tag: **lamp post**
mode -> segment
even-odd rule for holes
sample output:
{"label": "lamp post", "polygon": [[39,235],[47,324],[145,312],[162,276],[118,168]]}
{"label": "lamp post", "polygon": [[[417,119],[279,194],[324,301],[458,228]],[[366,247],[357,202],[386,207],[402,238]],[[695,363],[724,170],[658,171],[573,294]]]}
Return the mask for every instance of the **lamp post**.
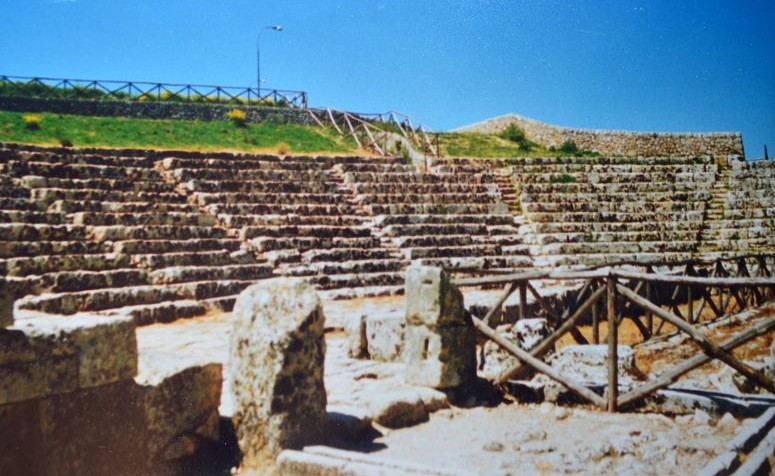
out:
{"label": "lamp post", "polygon": [[261,79],[260,70],[260,36],[263,31],[268,30],[273,30],[279,32],[283,30],[283,27],[280,25],[272,25],[270,26],[265,26],[259,30],[257,36],[256,49],[257,71],[257,92],[258,100],[260,100]]}

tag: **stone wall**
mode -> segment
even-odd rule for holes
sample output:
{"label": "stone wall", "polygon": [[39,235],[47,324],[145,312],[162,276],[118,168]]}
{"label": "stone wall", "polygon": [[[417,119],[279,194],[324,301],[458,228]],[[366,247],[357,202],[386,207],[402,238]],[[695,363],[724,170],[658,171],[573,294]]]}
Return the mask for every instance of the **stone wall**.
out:
{"label": "stone wall", "polygon": [[306,110],[295,108],[260,107],[229,104],[209,104],[178,102],[103,101],[51,98],[37,98],[0,96],[0,110],[23,112],[45,112],[91,116],[125,117],[130,118],[198,120],[206,121],[227,120],[226,114],[233,109],[239,109],[246,112],[248,122],[275,122],[314,125],[314,121]]}
{"label": "stone wall", "polygon": [[529,139],[547,147],[553,146],[559,148],[565,141],[573,141],[580,150],[596,151],[603,155],[614,156],[677,156],[708,155],[724,158],[729,155],[744,155],[741,133],[735,132],[705,133],[656,133],[564,128],[551,125],[513,114],[509,114],[457,129],[456,132],[501,133],[509,124],[514,123],[521,128]]}

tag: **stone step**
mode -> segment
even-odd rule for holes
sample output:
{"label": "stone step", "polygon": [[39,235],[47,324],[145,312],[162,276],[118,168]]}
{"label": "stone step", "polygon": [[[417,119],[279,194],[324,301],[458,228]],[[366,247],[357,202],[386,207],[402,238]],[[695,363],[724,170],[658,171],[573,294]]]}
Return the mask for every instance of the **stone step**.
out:
{"label": "stone step", "polygon": [[319,290],[318,294],[322,299],[329,300],[345,300],[365,298],[402,295],[404,292],[404,285],[402,283],[397,285],[373,286],[368,286],[352,288],[347,287],[327,290]]}
{"label": "stone step", "polygon": [[480,256],[497,255],[501,254],[500,246],[483,244],[476,245],[475,244],[464,246],[434,246],[405,248],[401,250],[404,257],[409,260],[413,260],[425,258],[465,257],[474,256]]}
{"label": "stone step", "polygon": [[768,207],[764,208],[734,209],[725,209],[722,217],[726,220],[764,219],[765,218],[770,219],[775,217],[775,207]]}
{"label": "stone step", "polygon": [[323,290],[327,290],[345,287],[353,288],[358,287],[389,286],[403,284],[404,272],[377,272],[375,273],[367,273],[345,274],[326,275],[311,277],[307,279],[319,289]]}
{"label": "stone step", "polygon": [[517,158],[504,160],[502,164],[507,164],[516,166],[537,164],[538,165],[563,164],[585,164],[608,165],[636,164],[641,165],[671,165],[694,164],[714,164],[714,158],[707,156],[699,156],[695,157],[679,156],[639,157],[619,157],[587,156],[583,157],[565,156],[554,156],[556,157]]}
{"label": "stone step", "polygon": [[669,232],[682,231],[694,233],[698,232],[702,225],[701,216],[694,216],[693,220],[682,220],[658,222],[648,221],[640,222],[636,221],[622,222],[616,221],[594,222],[563,222],[529,223],[520,226],[520,234],[527,235],[579,234],[598,233],[634,233],[660,231]]}
{"label": "stone step", "polygon": [[41,289],[47,292],[60,293],[81,291],[117,287],[144,285],[148,284],[148,276],[144,270],[126,268],[95,271],[83,271],[85,270],[56,272],[40,276],[41,280]]}
{"label": "stone step", "polygon": [[113,309],[106,311],[99,311],[100,314],[111,315],[126,315],[132,317],[136,326],[144,326],[159,323],[166,323],[174,321],[178,319],[189,318],[204,314],[207,310],[205,303],[192,300],[177,300],[177,301],[154,303],[156,304],[144,304]]}
{"label": "stone step", "polygon": [[145,304],[154,304],[167,301],[175,301],[184,297],[177,286],[142,285],[138,286],[118,287],[75,292],[57,293],[47,293],[22,299],[17,303],[21,309],[36,310],[49,313],[70,315],[78,312],[95,311]]}
{"label": "stone step", "polygon": [[383,163],[363,162],[358,163],[344,164],[337,164],[333,169],[342,174],[346,174],[350,172],[365,173],[415,173],[415,168],[404,163],[393,163],[387,164]]}
{"label": "stone step", "polygon": [[5,197],[0,197],[0,208],[7,210],[19,210],[36,211],[40,211],[36,203],[31,201],[27,198]]}
{"label": "stone step", "polygon": [[239,251],[235,253],[225,249],[221,249],[201,251],[178,251],[171,247],[169,251],[157,254],[133,254],[130,259],[132,265],[148,269],[155,269],[182,266],[214,266],[236,264],[252,264],[256,262],[250,253]]}
{"label": "stone step", "polygon": [[247,287],[256,282],[253,280],[223,280],[213,281],[188,282],[172,285],[178,289],[184,298],[193,299],[200,301],[212,298],[238,294]]}
{"label": "stone step", "polygon": [[566,194],[554,193],[524,193],[520,195],[520,200],[522,204],[562,202],[584,203],[611,202],[640,202],[649,201],[653,202],[672,201],[707,201],[712,197],[709,191],[696,191],[676,192],[671,191],[665,192],[631,192],[625,191],[617,193],[570,193]]}
{"label": "stone step", "polygon": [[371,182],[367,183],[356,183],[350,184],[351,189],[357,194],[362,195],[384,195],[405,194],[424,195],[440,193],[445,194],[493,194],[497,192],[497,185],[491,183],[487,184],[465,183],[407,183],[409,184],[390,182],[386,183],[382,182]]}
{"label": "stone step", "polygon": [[317,169],[321,170],[330,167],[330,163],[326,159],[321,160],[304,158],[270,156],[254,157],[243,156],[238,158],[188,158],[170,157],[162,159],[158,164],[163,170],[186,169],[229,169],[233,171],[269,170],[309,171]]}
{"label": "stone step", "polygon": [[444,224],[474,224],[497,225],[511,225],[515,222],[512,214],[411,214],[409,215],[380,215],[375,218],[375,224],[378,226],[401,225]]}
{"label": "stone step", "polygon": [[357,215],[360,213],[358,208],[348,203],[340,204],[332,204],[328,203],[320,204],[308,204],[304,203],[298,204],[277,203],[267,204],[239,203],[232,204],[212,204],[205,207],[208,213],[215,215],[272,215],[277,214],[281,215],[320,216]]}
{"label": "stone step", "polygon": [[16,276],[37,275],[61,271],[71,271],[84,270],[95,271],[130,267],[130,261],[128,256],[119,254],[76,254],[72,255],[64,254],[62,255],[49,255],[16,257],[4,259],[0,259],[0,273],[10,276]]}
{"label": "stone step", "polygon": [[384,248],[377,248],[372,247],[368,248],[345,248],[323,249],[311,249],[305,252],[300,255],[300,261],[307,263],[334,261],[372,260],[380,260],[396,258],[397,254],[395,251]]}
{"label": "stone step", "polygon": [[325,181],[252,181],[239,177],[239,180],[229,180],[225,178],[220,180],[190,180],[179,185],[179,189],[188,192],[211,193],[246,193],[250,194],[267,193],[297,194],[302,193],[314,194],[337,193],[339,188],[336,183]]}
{"label": "stone step", "polygon": [[250,250],[261,253],[278,250],[295,249],[302,251],[312,250],[335,249],[349,249],[378,248],[382,248],[379,238],[371,236],[358,238],[326,237],[307,236],[305,237],[297,236],[295,237],[260,237],[251,239],[247,241],[247,246]]}
{"label": "stone step", "polygon": [[258,237],[305,237],[328,238],[356,238],[371,237],[371,232],[370,228],[364,227],[340,226],[310,225],[289,225],[283,226],[244,227],[239,230],[239,238],[244,241]]}
{"label": "stone step", "polygon": [[243,203],[258,204],[339,204],[346,205],[350,204],[349,195],[344,193],[231,193],[205,193],[197,192],[194,196],[199,205]]}
{"label": "stone step", "polygon": [[486,204],[495,203],[497,198],[496,193],[431,193],[427,194],[409,193],[399,193],[391,194],[387,193],[385,194],[365,194],[356,196],[356,202],[362,205],[407,204]]}
{"label": "stone step", "polygon": [[198,213],[182,212],[176,212],[156,213],[152,212],[144,213],[108,213],[79,212],[68,215],[73,224],[78,225],[105,226],[129,226],[152,225],[181,226],[188,226],[203,227],[216,225],[217,221],[214,216]]}
{"label": "stone step", "polygon": [[588,213],[592,212],[605,213],[627,213],[636,214],[656,212],[701,211],[705,209],[705,202],[665,201],[632,202],[622,201],[601,201],[595,202],[577,202],[573,201],[559,202],[523,203],[522,208],[526,215],[545,213]]}
{"label": "stone step", "polygon": [[272,267],[265,264],[228,264],[230,265],[208,266],[179,266],[157,269],[148,273],[149,281],[154,284],[164,284],[211,280],[255,280],[264,279],[272,276]]}
{"label": "stone step", "polygon": [[494,174],[478,174],[434,173],[400,172],[349,172],[344,174],[344,179],[345,183],[358,184],[366,183],[401,184],[446,184],[450,183],[483,184],[492,183],[495,179]]}
{"label": "stone step", "polygon": [[468,246],[475,243],[470,235],[465,234],[463,235],[434,235],[408,236],[389,238],[389,242],[394,246],[400,248],[408,248],[429,247]]}
{"label": "stone step", "polygon": [[65,255],[88,254],[97,254],[109,251],[102,244],[80,240],[56,241],[0,241],[0,258],[10,258],[27,256],[48,255]]}
{"label": "stone step", "polygon": [[767,228],[763,227],[756,227],[748,228],[744,227],[732,228],[724,228],[709,230],[705,230],[701,233],[702,238],[717,239],[744,239],[765,239],[773,237],[773,230],[775,230],[775,222]]}
{"label": "stone step", "polygon": [[138,167],[138,163],[134,161],[128,166],[64,163],[59,163],[36,161],[11,161],[6,164],[7,173],[16,177],[31,176],[45,177],[55,179],[103,179],[149,181],[162,181],[161,174],[152,167]]}
{"label": "stone step", "polygon": [[242,170],[236,169],[209,167],[211,168],[179,168],[168,171],[169,176],[177,182],[186,182],[192,180],[210,180],[217,181],[232,178],[240,178],[249,181],[269,181],[296,182],[298,183],[323,181],[329,178],[329,174],[322,170],[302,170],[296,171],[265,169],[246,169]]}
{"label": "stone step", "polygon": [[385,260],[359,260],[335,262],[319,262],[296,264],[285,264],[278,267],[277,270],[278,274],[289,276],[331,275],[342,274],[352,274],[377,273],[395,271],[401,271],[407,263],[393,259]]}
{"label": "stone step", "polygon": [[86,235],[86,228],[82,226],[66,225],[32,224],[20,223],[0,223],[0,240],[5,241],[68,241],[85,239]]}
{"label": "stone step", "polygon": [[131,179],[79,178],[58,178],[46,177],[28,188],[37,189],[89,190],[102,190],[132,192],[170,193],[174,191],[171,186],[160,179],[152,181],[144,181]]}
{"label": "stone step", "polygon": [[78,189],[37,188],[32,190],[31,198],[33,201],[43,203],[48,205],[58,200],[79,201],[132,202],[177,203],[186,203],[186,196],[178,193],[134,192],[116,191],[92,189]]}
{"label": "stone step", "polygon": [[620,264],[649,264],[680,263],[690,261],[693,255],[690,253],[680,253],[665,252],[663,253],[633,253],[635,254],[619,253],[582,254],[564,255],[555,255],[534,259],[537,266],[570,267],[597,267]]}
{"label": "stone step", "polygon": [[442,215],[447,214],[451,215],[460,214],[500,214],[509,213],[508,208],[501,204],[489,203],[475,204],[463,203],[459,204],[427,203],[397,203],[393,204],[371,204],[364,207],[367,212],[373,215]]}
{"label": "stone step", "polygon": [[662,223],[679,222],[690,223],[692,222],[701,223],[703,219],[703,211],[698,211],[654,212],[630,213],[622,212],[570,212],[548,213],[528,213],[524,216],[530,221],[536,223],[566,223],[575,222],[593,224],[593,223],[616,222],[641,222]]}
{"label": "stone step", "polygon": [[665,242],[650,242],[642,241],[640,242],[591,243],[555,243],[538,246],[532,254],[535,255],[541,254],[550,255],[583,254],[602,254],[606,253],[619,254],[636,254],[641,253],[648,254],[652,253],[679,252],[691,253],[696,249],[697,241]]}
{"label": "stone step", "polygon": [[697,172],[685,173],[661,172],[642,173],[618,172],[609,170],[605,172],[577,173],[560,173],[548,172],[528,174],[517,174],[517,180],[521,183],[622,183],[679,182],[691,183],[704,182],[714,182],[716,178],[715,172]]}
{"label": "stone step", "polygon": [[747,218],[745,219],[730,219],[708,220],[705,221],[706,230],[711,232],[720,230],[733,229],[737,230],[742,229],[754,230],[759,229],[765,230],[775,228],[775,218]]}
{"label": "stone step", "polygon": [[381,232],[382,236],[389,237],[417,236],[430,235],[484,235],[488,234],[487,226],[483,224],[474,224],[444,223],[440,224],[428,223],[429,224],[406,225],[390,225],[383,228]]}
{"label": "stone step", "polygon": [[415,261],[422,265],[443,267],[448,270],[496,269],[500,270],[507,269],[533,267],[533,259],[527,256],[518,255],[514,256],[482,256],[448,257],[422,258]]}
{"label": "stone step", "polygon": [[98,202],[86,201],[76,201],[56,200],[49,205],[48,212],[65,213],[92,212],[97,213],[199,213],[198,207],[185,203],[166,203],[144,202],[120,202],[102,201]]}
{"label": "stone step", "polygon": [[220,214],[216,216],[222,225],[230,228],[293,225],[303,225],[307,226],[314,225],[337,226],[361,226],[364,222],[364,217],[356,215],[309,215],[287,214],[247,215],[236,215]]}
{"label": "stone step", "polygon": [[689,183],[680,183],[664,182],[634,183],[520,183],[518,187],[521,194],[542,194],[546,195],[563,194],[604,194],[627,193],[641,194],[699,192],[699,191],[710,192],[713,187],[713,182]]}
{"label": "stone step", "polygon": [[[687,240],[690,241],[696,241],[699,235],[698,230],[688,230],[678,229],[670,231],[662,229],[658,229],[654,231],[632,231],[610,232],[600,232],[589,230],[585,232],[540,234],[532,235],[529,242],[533,244],[545,245],[555,243],[614,243],[629,242],[652,241],[661,241],[666,242]],[[651,230],[657,227],[652,224]]]}
{"label": "stone step", "polygon": [[239,250],[241,245],[241,241],[230,238],[213,238],[193,239],[183,240],[146,240],[144,239],[120,241],[113,244],[112,248],[116,253],[125,254],[148,254],[196,252],[216,251],[220,253],[224,250],[233,251]]}
{"label": "stone step", "polygon": [[15,223],[38,224],[54,224],[58,225],[67,223],[67,217],[59,213],[53,213],[25,210],[0,210],[0,223]]}
{"label": "stone step", "polygon": [[573,163],[538,164],[534,163],[516,164],[510,167],[511,171],[518,174],[555,173],[650,173],[658,172],[679,173],[717,172],[718,166],[710,163],[700,164],[681,163],[663,164],[622,163],[614,164],[600,164],[571,162]]}
{"label": "stone step", "polygon": [[227,236],[225,230],[208,226],[177,226],[163,225],[141,226],[125,226],[116,225],[112,226],[90,226],[88,229],[88,237],[97,242],[128,240],[138,240],[142,239],[151,240],[165,239],[176,240],[214,238],[223,238]]}

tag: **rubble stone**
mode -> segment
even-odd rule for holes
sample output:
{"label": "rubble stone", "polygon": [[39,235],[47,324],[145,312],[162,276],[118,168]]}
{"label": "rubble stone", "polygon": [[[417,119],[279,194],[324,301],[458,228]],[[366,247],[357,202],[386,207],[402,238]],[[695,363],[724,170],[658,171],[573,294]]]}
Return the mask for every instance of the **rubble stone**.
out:
{"label": "rubble stone", "polygon": [[368,345],[366,321],[366,315],[355,315],[345,320],[344,325],[344,329],[347,339],[347,348],[348,356],[358,359],[363,358],[368,356]]}
{"label": "rubble stone", "polygon": [[405,329],[406,326],[404,316],[388,315],[377,315],[375,316],[369,316],[366,320],[367,347],[369,358],[376,361],[393,362],[401,359],[404,347]]}
{"label": "rubble stone", "polygon": [[[541,318],[525,319],[518,321],[514,324],[507,324],[499,326],[495,329],[523,349],[529,352],[534,348],[544,339],[550,335],[551,331],[546,320]],[[483,377],[490,379],[498,377],[501,373],[518,364],[519,360],[491,341],[484,344],[483,358],[479,365]]]}
{"label": "rubble stone", "polygon": [[319,439],[326,428],[326,393],[323,380],[323,369],[325,354],[324,317],[318,295],[310,285],[302,281],[284,278],[274,278],[248,287],[238,296],[233,313],[234,324],[230,352],[228,375],[234,399],[234,421],[239,445],[243,453],[243,465],[248,468],[271,468],[277,455],[284,448],[299,448]]}

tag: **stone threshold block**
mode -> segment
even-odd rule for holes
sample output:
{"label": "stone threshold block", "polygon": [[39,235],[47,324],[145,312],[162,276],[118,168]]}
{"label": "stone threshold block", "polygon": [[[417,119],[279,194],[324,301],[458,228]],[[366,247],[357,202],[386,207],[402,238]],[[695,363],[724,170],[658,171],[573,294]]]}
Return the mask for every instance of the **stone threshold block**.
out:
{"label": "stone threshold block", "polygon": [[0,405],[101,386],[132,378],[136,375],[138,358],[134,323],[131,318],[119,316],[111,317],[89,314],[79,314],[65,317],[18,310],[14,326],[0,330]]}

